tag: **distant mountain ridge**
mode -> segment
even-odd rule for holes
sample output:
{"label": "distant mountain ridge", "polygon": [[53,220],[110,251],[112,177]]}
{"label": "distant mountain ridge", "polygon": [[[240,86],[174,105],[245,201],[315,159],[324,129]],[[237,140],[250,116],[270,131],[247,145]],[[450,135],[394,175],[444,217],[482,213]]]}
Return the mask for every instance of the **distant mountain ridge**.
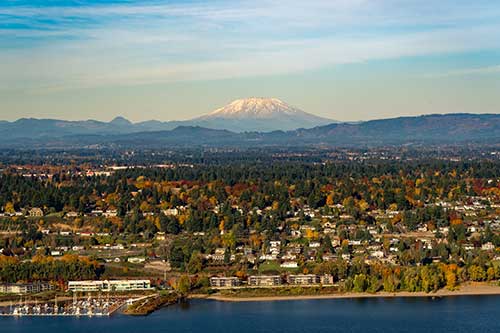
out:
{"label": "distant mountain ridge", "polygon": [[154,131],[171,130],[179,126],[197,126],[215,129],[223,129],[235,132],[242,132],[251,131],[262,132],[278,130],[292,130],[300,128],[310,128],[335,122],[332,120],[316,116],[291,106],[276,98],[248,98],[236,100],[225,106],[203,116],[184,121],[168,121],[164,122],[153,120],[133,123],[123,117],[117,117],[108,122],[94,120],[72,121],[48,119],[22,118],[13,122],[0,121],[0,135],[4,134],[10,137],[22,138],[52,136],[64,136],[74,134],[92,134],[103,135]]}
{"label": "distant mountain ridge", "polygon": [[[227,130],[211,129],[199,126],[180,125],[168,130],[152,130],[132,132],[121,132],[115,124],[125,125],[124,121],[120,119],[112,126],[114,133],[104,129],[101,133],[87,133],[67,131],[67,135],[54,134],[42,129],[36,130],[38,136],[17,137],[2,129],[5,124],[0,122],[0,133],[3,139],[0,143],[0,147],[56,147],[60,148],[100,146],[141,148],[148,147],[162,148],[175,147],[216,147],[309,146],[344,146],[355,147],[418,144],[440,144],[463,145],[470,143],[489,144],[500,144],[500,114],[433,114],[424,116],[391,118],[354,123],[335,123],[306,129],[302,128],[288,131],[254,132],[245,132],[239,133]],[[93,129],[101,129],[111,124],[92,121],[85,121],[84,125]],[[19,126],[43,126],[44,121],[34,122],[28,119],[15,122]],[[71,129],[70,125],[63,122],[57,124],[66,130]]]}

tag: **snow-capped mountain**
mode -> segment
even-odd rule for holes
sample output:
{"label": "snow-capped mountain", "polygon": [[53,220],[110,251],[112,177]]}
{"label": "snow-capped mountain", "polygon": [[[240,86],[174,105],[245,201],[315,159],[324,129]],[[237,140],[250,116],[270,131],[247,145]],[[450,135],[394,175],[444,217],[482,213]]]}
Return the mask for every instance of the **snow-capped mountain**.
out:
{"label": "snow-capped mountain", "polygon": [[239,99],[206,115],[193,119],[192,122],[204,127],[219,129],[225,129],[235,131],[263,131],[286,130],[293,130],[299,128],[309,128],[328,124],[334,121],[305,112],[286,103],[276,98],[257,98],[253,98]]}
{"label": "snow-capped mountain", "polygon": [[194,127],[198,126],[210,129],[220,129],[235,132],[268,132],[278,130],[293,130],[301,128],[310,128],[335,122],[333,121],[310,114],[291,106],[281,100],[273,98],[250,98],[237,100],[204,116],[185,121],[146,121],[133,123],[123,117],[117,117],[108,122],[94,120],[72,121],[53,119],[45,119],[23,118],[12,122],[0,121],[0,138],[22,138],[59,137],[75,135],[116,135],[130,133],[162,131],[172,130],[180,126]]}

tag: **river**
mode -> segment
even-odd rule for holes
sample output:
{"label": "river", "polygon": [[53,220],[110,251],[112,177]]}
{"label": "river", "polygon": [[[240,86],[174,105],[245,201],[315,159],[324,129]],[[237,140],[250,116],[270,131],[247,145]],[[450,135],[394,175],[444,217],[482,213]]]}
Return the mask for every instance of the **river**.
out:
{"label": "river", "polygon": [[458,296],[442,298],[387,298],[308,300],[264,302],[223,302],[207,300],[192,300],[186,304],[181,304],[164,308],[146,317],[130,317],[119,314],[106,318],[38,317],[0,317],[0,333],[16,332],[20,333],[77,332],[108,333],[149,332],[212,332],[216,333],[277,332],[317,333],[322,332],[493,332],[500,332],[500,296]]}

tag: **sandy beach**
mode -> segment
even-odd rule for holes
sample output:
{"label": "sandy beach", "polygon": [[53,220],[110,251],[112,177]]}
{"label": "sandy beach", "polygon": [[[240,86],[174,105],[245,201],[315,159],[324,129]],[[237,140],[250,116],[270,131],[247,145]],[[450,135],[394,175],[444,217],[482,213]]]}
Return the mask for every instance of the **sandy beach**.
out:
{"label": "sandy beach", "polygon": [[353,292],[318,295],[286,296],[274,296],[240,297],[235,297],[223,295],[212,295],[210,296],[196,295],[192,298],[199,298],[210,299],[219,301],[234,302],[276,301],[297,300],[331,299],[367,298],[407,297],[439,297],[462,296],[496,295],[500,295],[500,286],[483,283],[471,283],[462,285],[459,289],[451,291],[446,289],[442,289],[436,292],[427,293],[423,292],[401,292],[391,293],[387,292],[369,293],[357,293]]}

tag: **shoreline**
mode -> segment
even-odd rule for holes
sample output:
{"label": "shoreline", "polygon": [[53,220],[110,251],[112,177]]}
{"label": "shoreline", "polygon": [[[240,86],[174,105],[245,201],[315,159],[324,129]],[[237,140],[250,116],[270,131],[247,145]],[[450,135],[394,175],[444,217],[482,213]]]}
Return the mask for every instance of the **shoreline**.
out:
{"label": "shoreline", "polygon": [[312,295],[284,296],[255,296],[247,297],[223,295],[191,295],[190,298],[197,299],[203,299],[227,302],[259,302],[280,301],[303,300],[338,299],[351,299],[374,298],[386,298],[437,297],[470,296],[477,296],[500,295],[500,286],[485,284],[470,284],[461,286],[458,290],[451,291],[446,289],[442,289],[435,292],[425,293],[427,292],[409,292],[405,291],[397,292],[382,292],[372,293],[362,292],[364,293],[349,292],[332,294]]}

